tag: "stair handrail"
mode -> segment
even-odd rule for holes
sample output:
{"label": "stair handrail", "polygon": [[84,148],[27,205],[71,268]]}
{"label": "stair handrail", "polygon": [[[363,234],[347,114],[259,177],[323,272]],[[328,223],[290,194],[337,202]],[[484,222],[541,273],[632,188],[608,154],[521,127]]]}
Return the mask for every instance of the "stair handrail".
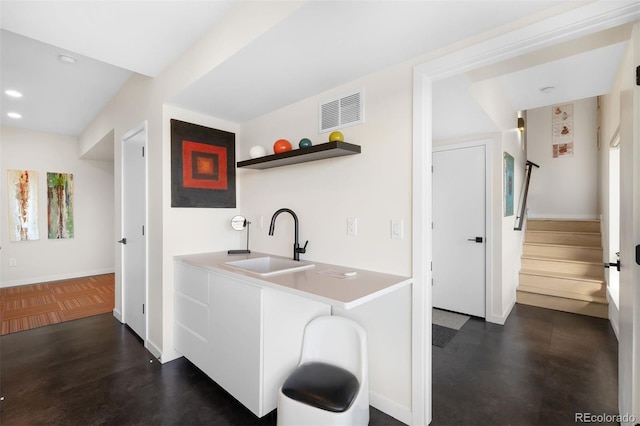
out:
{"label": "stair handrail", "polygon": [[539,168],[540,166],[528,160],[527,159],[526,164],[527,173],[525,181],[523,194],[519,214],[516,218],[516,225],[513,230],[521,231],[523,227],[525,213],[526,211],[526,205],[532,169],[534,167]]}

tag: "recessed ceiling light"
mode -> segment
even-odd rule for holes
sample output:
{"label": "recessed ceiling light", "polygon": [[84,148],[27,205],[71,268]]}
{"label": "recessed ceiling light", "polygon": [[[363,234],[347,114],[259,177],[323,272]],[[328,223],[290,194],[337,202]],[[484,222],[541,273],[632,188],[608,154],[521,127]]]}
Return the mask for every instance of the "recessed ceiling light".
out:
{"label": "recessed ceiling light", "polygon": [[7,116],[14,119],[18,119],[22,118],[22,115],[16,112],[11,112],[7,113]]}
{"label": "recessed ceiling light", "polygon": [[69,55],[63,54],[59,54],[58,57],[61,62],[69,64],[74,64],[78,62],[78,61],[76,58]]}
{"label": "recessed ceiling light", "polygon": [[23,94],[15,90],[11,90],[11,89],[9,90],[5,90],[5,94],[11,97],[16,98],[21,98]]}
{"label": "recessed ceiling light", "polygon": [[552,86],[548,86],[539,89],[541,93],[546,94],[548,94],[554,91],[555,89],[556,88]]}

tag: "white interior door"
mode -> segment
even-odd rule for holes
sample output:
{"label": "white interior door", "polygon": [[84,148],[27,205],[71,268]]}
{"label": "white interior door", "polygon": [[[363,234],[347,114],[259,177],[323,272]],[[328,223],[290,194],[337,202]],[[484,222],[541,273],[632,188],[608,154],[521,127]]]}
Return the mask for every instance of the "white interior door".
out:
{"label": "white interior door", "polygon": [[122,248],[123,321],[146,342],[147,257],[146,230],[146,207],[147,203],[146,188],[146,165],[145,154],[147,134],[146,127],[142,127],[133,131],[123,139],[122,148]]}
{"label": "white interior door", "polygon": [[[608,256],[604,260],[610,263],[614,263],[618,260],[620,249],[620,152],[619,145],[620,139],[618,135],[613,142],[609,152],[609,223],[608,246]],[[619,273],[616,267],[606,268],[605,272],[609,293],[617,309],[619,305]]]}
{"label": "white interior door", "polygon": [[486,217],[486,149],[484,145],[433,151],[433,277],[432,294],[434,307],[485,318],[485,283],[486,241],[485,237]]}
{"label": "white interior door", "polygon": [[640,183],[638,177],[640,173],[640,141],[638,137],[640,130],[640,88],[634,87],[621,92],[620,151],[620,259],[621,267],[619,277],[619,358],[618,362],[619,380],[619,409],[621,415],[634,415],[635,421],[622,421],[623,426],[637,423],[640,418],[640,339],[640,266],[636,262],[636,245],[640,244]]}

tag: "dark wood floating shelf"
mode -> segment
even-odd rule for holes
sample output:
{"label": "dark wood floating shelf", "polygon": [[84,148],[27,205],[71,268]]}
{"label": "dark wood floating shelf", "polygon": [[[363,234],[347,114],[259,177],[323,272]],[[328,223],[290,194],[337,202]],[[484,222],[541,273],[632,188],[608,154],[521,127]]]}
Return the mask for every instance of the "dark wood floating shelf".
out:
{"label": "dark wood floating shelf", "polygon": [[237,167],[256,169],[265,169],[318,160],[361,153],[361,146],[352,144],[345,142],[335,141],[312,146],[308,148],[301,148],[281,153],[269,155],[261,157],[238,162]]}

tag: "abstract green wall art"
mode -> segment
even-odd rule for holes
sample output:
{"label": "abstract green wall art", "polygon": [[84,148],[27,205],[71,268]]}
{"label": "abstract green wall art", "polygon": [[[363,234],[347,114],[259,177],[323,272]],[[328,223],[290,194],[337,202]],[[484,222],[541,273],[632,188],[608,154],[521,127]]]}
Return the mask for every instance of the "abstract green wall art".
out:
{"label": "abstract green wall art", "polygon": [[48,239],[66,239],[74,237],[74,226],[73,207],[74,187],[73,174],[47,172],[47,189],[48,229]]}
{"label": "abstract green wall art", "polygon": [[504,165],[503,163],[504,171],[504,217],[512,216],[514,213],[514,157],[504,151]]}
{"label": "abstract green wall art", "polygon": [[10,241],[27,241],[39,239],[38,215],[38,172],[26,170],[8,170],[7,174],[9,206],[9,237]]}

